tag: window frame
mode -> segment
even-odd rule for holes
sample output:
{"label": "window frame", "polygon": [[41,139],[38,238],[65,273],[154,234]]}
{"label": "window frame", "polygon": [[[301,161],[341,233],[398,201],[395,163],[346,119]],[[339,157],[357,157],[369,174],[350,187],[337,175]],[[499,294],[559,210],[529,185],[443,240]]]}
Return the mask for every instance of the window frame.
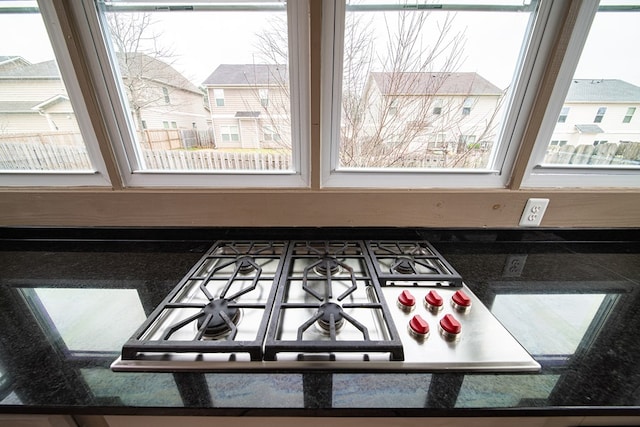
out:
{"label": "window frame", "polygon": [[60,77],[66,88],[69,100],[72,105],[75,117],[90,160],[93,166],[93,170],[71,170],[49,171],[27,170],[0,170],[0,185],[8,187],[35,186],[62,187],[81,187],[85,186],[110,187],[111,183],[94,128],[91,122],[88,108],[78,81],[77,75],[70,56],[61,24],[53,4],[49,1],[43,0],[36,0],[38,5],[39,13],[42,17],[54,54],[60,73]]}
{"label": "window frame", "polygon": [[[310,161],[308,143],[310,138],[309,119],[309,47],[305,41],[309,40],[308,3],[303,1],[288,1],[286,10],[288,26],[291,109],[292,135],[292,169],[282,171],[238,170],[206,171],[164,171],[146,170],[138,166],[142,162],[137,156],[133,134],[134,126],[124,105],[126,98],[118,85],[119,71],[111,61],[104,35],[101,30],[104,22],[93,0],[81,0],[70,5],[72,13],[79,24],[80,37],[85,41],[83,45],[90,73],[96,82],[95,88],[104,120],[125,187],[190,187],[223,188],[245,187],[250,188],[292,188],[309,187]],[[240,10],[255,10],[250,7],[246,9],[242,4],[236,5],[222,2],[222,7],[230,7]]]}
{"label": "window frame", "polygon": [[587,189],[610,188],[640,188],[640,167],[632,166],[620,166],[612,167],[605,165],[565,165],[543,164],[543,159],[555,128],[559,114],[564,103],[589,34],[592,23],[599,9],[599,2],[581,2],[578,7],[575,24],[568,40],[565,53],[560,62],[558,74],[553,83],[550,99],[546,106],[546,112],[539,127],[533,148],[529,156],[520,187],[521,189],[540,188],[558,188],[567,189],[574,188]]}
{"label": "window frame", "polygon": [[[538,4],[538,10],[529,21],[528,54],[524,56],[517,71],[520,75],[509,101],[506,118],[503,123],[503,132],[507,142],[502,143],[495,155],[495,167],[491,169],[415,169],[388,168],[384,170],[345,168],[339,166],[339,127],[341,111],[342,42],[344,38],[346,5],[344,0],[329,0],[323,2],[322,69],[322,103],[321,107],[323,120],[321,124],[321,187],[328,188],[350,187],[356,188],[504,188],[508,186],[514,164],[535,100],[538,85],[542,80],[546,64],[545,60],[551,52],[556,30],[563,22],[561,2],[551,2],[543,1]],[[517,99],[520,108],[511,108]]]}

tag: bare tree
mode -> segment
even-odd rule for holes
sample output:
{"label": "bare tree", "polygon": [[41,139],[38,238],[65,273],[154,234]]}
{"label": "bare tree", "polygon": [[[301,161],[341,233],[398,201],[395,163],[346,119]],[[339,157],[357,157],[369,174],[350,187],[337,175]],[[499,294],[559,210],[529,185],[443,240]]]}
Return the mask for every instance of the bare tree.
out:
{"label": "bare tree", "polygon": [[181,106],[172,95],[178,90],[187,88],[197,92],[197,88],[172,67],[174,55],[171,49],[160,44],[159,40],[162,34],[154,31],[154,22],[150,13],[135,13],[129,14],[114,13],[106,15],[112,43],[116,52],[116,58],[122,76],[122,80],[137,127],[144,141],[145,136],[142,115],[143,110],[149,107],[162,106],[166,112]]}

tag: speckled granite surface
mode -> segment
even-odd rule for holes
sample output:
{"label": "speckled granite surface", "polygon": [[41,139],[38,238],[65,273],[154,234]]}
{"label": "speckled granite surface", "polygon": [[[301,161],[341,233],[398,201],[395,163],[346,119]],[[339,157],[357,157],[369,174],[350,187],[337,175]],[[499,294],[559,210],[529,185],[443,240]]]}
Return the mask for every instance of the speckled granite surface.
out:
{"label": "speckled granite surface", "polygon": [[38,230],[0,229],[0,412],[127,414],[168,414],[377,415],[402,416],[506,413],[621,414],[640,415],[640,244],[637,231],[530,232],[478,230],[277,230],[278,238],[392,238],[427,238],[463,276],[469,287],[543,366],[540,373],[515,374],[457,373],[342,373],[320,372],[272,373],[113,373],[109,368],[123,343],[217,237],[264,238],[277,231],[253,230],[171,230],[167,231],[111,230]]}

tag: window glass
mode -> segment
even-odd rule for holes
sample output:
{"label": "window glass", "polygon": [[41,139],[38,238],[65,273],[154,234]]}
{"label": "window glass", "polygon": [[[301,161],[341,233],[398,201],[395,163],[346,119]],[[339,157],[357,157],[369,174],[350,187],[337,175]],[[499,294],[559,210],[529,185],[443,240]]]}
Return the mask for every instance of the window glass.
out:
{"label": "window glass", "polygon": [[538,2],[489,4],[479,7],[468,4],[444,5],[440,8],[418,7],[412,2],[397,1],[353,0],[346,3],[343,49],[340,74],[341,100],[334,108],[340,109],[337,143],[336,170],[418,168],[493,170],[504,160],[507,141],[502,138],[508,104],[522,63],[521,53],[529,38],[531,20]]}
{"label": "window glass", "polygon": [[35,1],[1,1],[0,6],[0,101],[0,172],[11,172],[22,171],[59,173],[64,172],[79,172],[94,173],[96,166],[92,159],[80,129],[70,94],[63,80],[43,18]]}
{"label": "window glass", "polygon": [[[634,112],[640,104],[640,77],[638,55],[628,54],[637,51],[636,40],[640,39],[640,13],[629,8],[619,8],[611,2],[601,2],[601,7],[596,13],[564,101],[564,105],[540,164],[550,166],[561,165],[581,167],[640,167],[640,121],[634,119]],[[563,147],[552,143],[557,140],[568,141]],[[564,109],[572,112],[568,116]]]}
{"label": "window glass", "polygon": [[[97,1],[101,24],[122,101],[123,118],[131,132],[123,138],[125,154],[120,156],[130,162],[133,172],[222,172],[239,169],[245,171],[268,169],[268,173],[292,173],[297,147],[293,137],[297,124],[291,102],[301,103],[300,97],[291,98],[288,5],[283,1],[255,1],[246,2],[201,1],[195,6],[176,6],[175,2],[121,1]],[[261,130],[270,127],[279,138],[271,138],[266,145]]]}

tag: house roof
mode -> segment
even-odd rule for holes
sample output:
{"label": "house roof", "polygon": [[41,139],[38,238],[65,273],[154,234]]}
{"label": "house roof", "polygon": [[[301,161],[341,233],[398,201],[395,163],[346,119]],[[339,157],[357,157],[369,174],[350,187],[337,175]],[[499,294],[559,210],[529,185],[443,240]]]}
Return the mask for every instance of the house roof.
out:
{"label": "house roof", "polygon": [[[142,53],[116,53],[123,78],[140,76],[166,85],[201,94],[201,91],[192,83],[170,65],[157,59]],[[60,79],[60,74],[56,62],[53,60],[32,64],[26,62],[25,65],[4,70],[0,69],[0,78],[21,78]]]}
{"label": "house roof", "polygon": [[640,87],[634,85],[618,79],[574,79],[571,83],[565,102],[627,102],[640,103]]}
{"label": "house roof", "polygon": [[282,82],[288,82],[288,69],[286,65],[270,64],[220,64],[214,71],[202,84],[206,86],[226,86],[269,85],[278,85]]}
{"label": "house roof", "polygon": [[163,61],[140,52],[124,53],[118,53],[116,54],[123,78],[131,78],[139,76],[148,79],[153,80],[166,85],[201,94],[201,92],[196,86],[170,65]]}
{"label": "house roof", "polygon": [[372,72],[370,76],[384,95],[501,95],[503,91],[478,74],[473,72],[448,73],[442,72],[401,72],[397,73],[387,72]]}
{"label": "house roof", "polygon": [[31,79],[35,78],[40,79],[60,79],[60,74],[55,60],[51,60],[33,64],[26,61],[20,66],[4,69],[0,69],[0,78],[10,78]]}

